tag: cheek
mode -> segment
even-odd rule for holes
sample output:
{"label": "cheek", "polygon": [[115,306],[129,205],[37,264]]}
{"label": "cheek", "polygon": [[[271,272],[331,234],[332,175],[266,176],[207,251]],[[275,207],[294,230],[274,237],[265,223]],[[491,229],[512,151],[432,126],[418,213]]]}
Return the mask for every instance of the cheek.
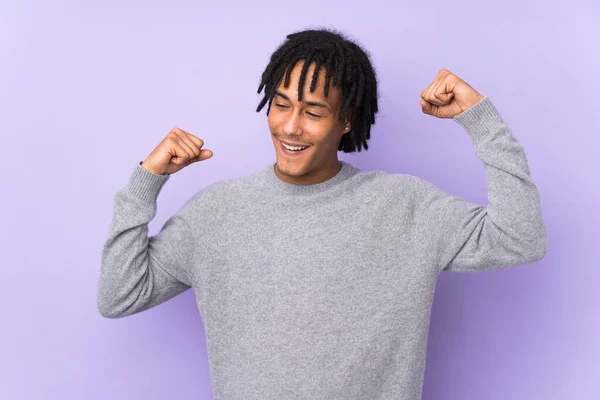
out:
{"label": "cheek", "polygon": [[275,133],[276,129],[276,127],[272,120],[270,119],[268,119],[268,124],[269,130],[273,133]]}
{"label": "cheek", "polygon": [[275,128],[281,124],[280,120],[282,119],[278,117],[276,113],[271,112],[268,117],[267,121],[270,128],[272,130],[277,129]]}

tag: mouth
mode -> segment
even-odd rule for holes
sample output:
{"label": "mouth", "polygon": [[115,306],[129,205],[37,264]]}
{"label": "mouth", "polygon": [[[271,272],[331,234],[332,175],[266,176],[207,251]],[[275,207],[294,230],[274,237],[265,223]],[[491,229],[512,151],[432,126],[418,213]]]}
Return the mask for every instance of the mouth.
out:
{"label": "mouth", "polygon": [[283,144],[283,142],[279,141],[281,150],[285,155],[292,156],[298,156],[303,154],[306,153],[310,146],[308,146],[301,150],[290,150],[286,148]]}

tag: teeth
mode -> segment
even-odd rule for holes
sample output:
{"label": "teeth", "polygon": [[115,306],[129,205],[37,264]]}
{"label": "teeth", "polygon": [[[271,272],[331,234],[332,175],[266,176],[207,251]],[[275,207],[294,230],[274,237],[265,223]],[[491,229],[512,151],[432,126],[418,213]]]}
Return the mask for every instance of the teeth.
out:
{"label": "teeth", "polygon": [[303,147],[289,146],[282,142],[283,146],[287,149],[289,150],[296,151],[304,149],[308,147],[308,146]]}

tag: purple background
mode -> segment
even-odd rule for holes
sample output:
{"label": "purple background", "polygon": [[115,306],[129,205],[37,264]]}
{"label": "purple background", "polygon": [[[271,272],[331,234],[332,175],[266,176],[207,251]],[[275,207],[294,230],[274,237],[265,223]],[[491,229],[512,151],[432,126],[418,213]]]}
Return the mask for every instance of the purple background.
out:
{"label": "purple background", "polygon": [[447,1],[435,0],[422,3],[366,1],[363,5],[329,1],[278,2],[106,1],[17,1],[0,3],[0,116],[3,150],[1,303],[3,316],[0,399],[212,399],[203,325],[191,290],[153,309],[119,320],[103,319],[96,310],[96,293],[102,248],[111,218],[113,193],[125,184],[136,163],[144,159],[173,127],[180,127],[203,139],[214,158],[187,168],[173,176],[160,194],[158,214],[149,226],[152,235],[194,193],[213,182],[252,173],[276,159],[264,112],[256,113],[258,80],[270,56],[288,33],[308,27],[327,26],[342,30],[367,48],[379,75],[381,109],[366,152],[339,155],[361,169],[418,175],[452,194],[480,204],[488,204],[484,166],[474,153],[470,139],[458,124],[421,113],[420,94],[442,68],[449,69],[492,100],[525,149],[534,181],[540,190],[548,238],[548,253],[542,261],[504,270],[464,274],[444,272],[438,280],[429,339],[423,399],[600,399],[599,235],[598,186],[600,130],[598,40],[599,7],[595,1]]}

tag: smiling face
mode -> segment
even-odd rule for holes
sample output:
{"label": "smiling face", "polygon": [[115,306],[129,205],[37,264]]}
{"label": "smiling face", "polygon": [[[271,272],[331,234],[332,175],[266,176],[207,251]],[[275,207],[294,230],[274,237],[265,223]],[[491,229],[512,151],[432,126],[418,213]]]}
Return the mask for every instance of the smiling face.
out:
{"label": "smiling face", "polygon": [[[324,94],[325,68],[320,69],[314,92],[310,92],[310,86],[316,65],[314,61],[308,68],[304,85],[302,101],[298,101],[298,84],[302,67],[305,62],[301,61],[294,66],[290,75],[290,82],[287,88],[283,86],[284,78],[278,86],[269,111],[268,122],[276,152],[277,160],[275,172],[280,179],[288,183],[305,185],[319,183],[329,179],[338,173],[341,167],[337,157],[338,147],[343,134],[348,133],[350,129],[349,114],[345,120],[337,120],[342,100],[342,94],[340,86],[330,86],[327,98]],[[304,150],[297,152],[286,152],[281,141],[309,146]]]}

